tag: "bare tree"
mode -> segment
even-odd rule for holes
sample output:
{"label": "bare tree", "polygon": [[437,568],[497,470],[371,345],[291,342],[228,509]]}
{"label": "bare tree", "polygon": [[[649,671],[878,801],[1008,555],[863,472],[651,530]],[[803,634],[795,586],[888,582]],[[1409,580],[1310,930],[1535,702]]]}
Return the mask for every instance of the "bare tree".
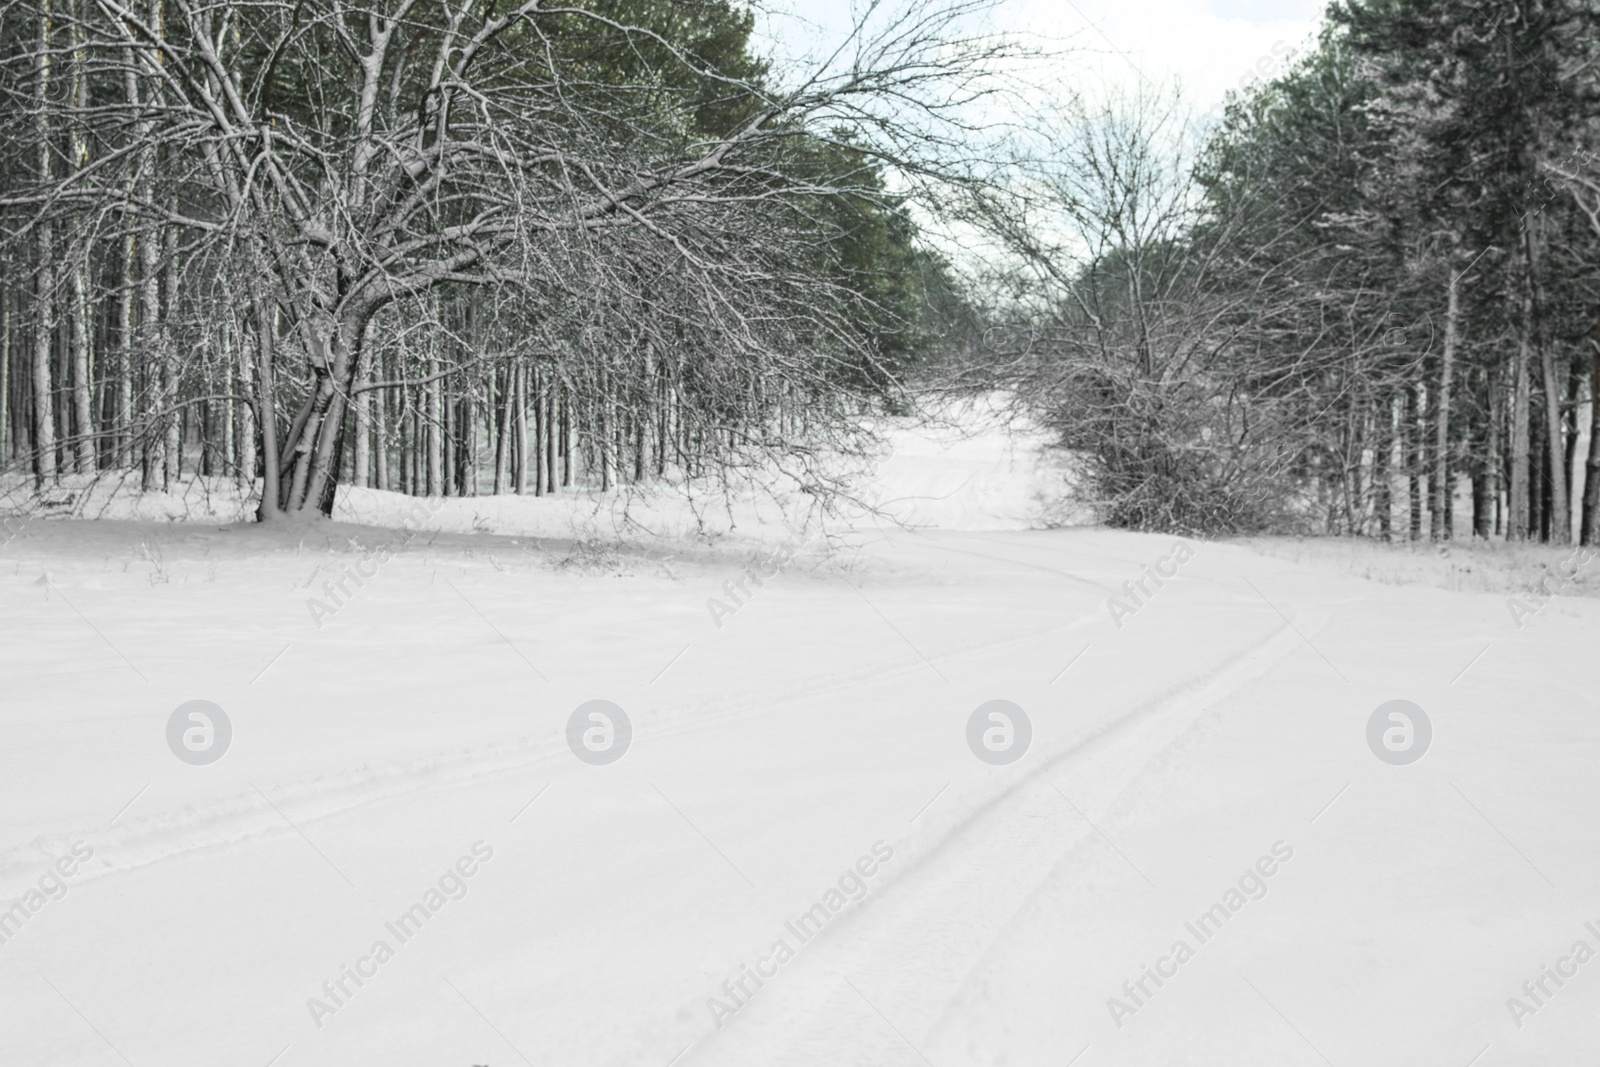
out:
{"label": "bare tree", "polygon": [[[142,440],[147,483],[171,486],[182,470],[188,409],[238,401],[259,433],[260,517],[330,509],[346,452],[365,453],[373,424],[351,413],[357,395],[403,398],[420,415],[428,488],[468,489],[443,460],[446,435],[472,464],[478,425],[506,424],[486,392],[498,365],[544,367],[530,405],[561,403],[563,420],[609,484],[630,454],[640,474],[647,442],[675,435],[679,455],[794,457],[769,431],[801,425],[847,437],[846,421],[871,398],[846,373],[880,358],[859,320],[860,296],[832,266],[842,234],[819,204],[857,200],[883,211],[962,179],[960,146],[977,128],[966,116],[994,86],[989,74],[1011,45],[953,31],[986,0],[869,5],[851,39],[808,69],[777,76],[758,61],[729,62],[678,31],[697,19],[750,21],[724,1],[525,0],[505,9],[444,0],[75,1],[63,32],[51,0],[22,0],[4,10],[7,28],[30,19],[34,46],[15,50],[0,89],[13,105],[6,143],[32,150],[39,172],[12,176],[1,200],[11,241],[34,241],[36,461],[41,480],[55,476],[49,317],[56,306],[58,219],[79,219],[99,237],[84,254],[117,281],[117,435]],[[211,345],[228,329],[253,341],[239,357],[255,379],[237,395],[214,396],[206,383],[233,380]],[[71,44],[78,106],[62,104],[49,76],[61,33]],[[495,293],[488,332],[458,326],[475,289]],[[93,157],[56,168],[62,114]],[[778,407],[822,400],[810,420],[774,419]],[[80,390],[73,409],[80,436],[98,428]],[[545,445],[575,457],[549,417]]]}

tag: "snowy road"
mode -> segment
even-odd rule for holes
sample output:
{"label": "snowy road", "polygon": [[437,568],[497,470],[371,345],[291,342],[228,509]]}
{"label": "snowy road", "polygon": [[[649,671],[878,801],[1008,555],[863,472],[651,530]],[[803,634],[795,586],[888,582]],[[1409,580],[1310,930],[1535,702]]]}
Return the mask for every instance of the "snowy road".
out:
{"label": "snowy road", "polygon": [[[513,538],[453,538],[401,552],[317,629],[305,601],[359,556],[206,529],[144,552],[138,527],[88,536],[39,525],[0,551],[0,677],[4,677],[0,898],[25,902],[0,949],[0,1063],[67,1065],[593,1065],[1336,1064],[1590,1064],[1600,1031],[1600,970],[1573,943],[1599,948],[1596,702],[1583,683],[1600,625],[1594,601],[1560,599],[1518,630],[1501,597],[1379,586],[1205,542],[1131,614],[1115,619],[1106,601],[1172,553],[1173,539],[1101,531],[888,533],[822,564],[809,556],[758,588],[718,628],[706,606],[756,553],[552,566],[564,551]],[[1396,697],[1417,702],[1433,720],[1433,746],[1419,763],[1393,767],[1368,749],[1368,716]],[[198,697],[224,708],[233,728],[228,755],[204,767],[174,759],[164,731],[174,707]],[[594,767],[568,749],[567,717],[589,699],[613,700],[634,723],[626,757]],[[1033,724],[1027,755],[1009,766],[983,763],[967,745],[968,716],[995,698],[1016,702]]]}

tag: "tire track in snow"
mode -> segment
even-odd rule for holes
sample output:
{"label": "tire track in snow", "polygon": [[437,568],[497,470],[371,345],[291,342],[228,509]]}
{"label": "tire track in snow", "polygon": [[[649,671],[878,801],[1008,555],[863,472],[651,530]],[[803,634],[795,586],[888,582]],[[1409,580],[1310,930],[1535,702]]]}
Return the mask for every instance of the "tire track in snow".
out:
{"label": "tire track in snow", "polygon": [[[975,964],[1004,933],[1036,888],[1047,880],[1064,855],[1094,835],[1051,784],[1052,776],[1085,766],[1093,756],[1116,756],[1097,762],[1108,800],[1084,813],[1093,821],[1121,793],[1136,783],[1152,760],[1177,740],[1214,705],[1266,673],[1303,646],[1299,636],[1285,624],[1217,668],[1179,683],[1057,750],[996,792],[893,842],[897,853],[892,879],[830,924],[722,1030],[705,1033],[679,1064],[740,1065],[759,1060],[781,1064],[924,1063],[905,1039],[922,1046],[968,979]],[[702,1003],[686,1009],[699,1019],[706,1019]],[[907,1036],[903,1039],[881,1021],[878,1012]],[[897,976],[896,983],[872,984],[886,974]],[[1138,877],[1129,871],[1129,880],[1143,890]],[[840,1039],[850,1019],[848,1044]]]}
{"label": "tire track in snow", "polygon": [[[86,881],[140,868],[198,850],[224,847],[273,834],[295,832],[284,824],[284,816],[300,827],[424,790],[467,785],[529,770],[546,761],[570,758],[564,740],[564,714],[551,713],[555,720],[544,734],[445,753],[398,760],[304,778],[260,783],[282,810],[282,816],[250,789],[210,803],[150,813],[112,825],[43,835],[0,851],[0,899],[23,895],[53,858],[69,852],[73,841],[86,840],[96,852],[76,878]],[[928,668],[919,660],[888,665],[872,664],[845,673],[821,672],[788,680],[781,687],[765,686],[756,694],[730,694],[703,701],[685,714],[641,715],[635,721],[635,745],[780,713],[795,704],[896,677],[914,677]],[[1037,642],[1052,635],[1082,629],[1100,620],[1092,613],[1045,629],[969,643],[934,658],[947,664]]]}

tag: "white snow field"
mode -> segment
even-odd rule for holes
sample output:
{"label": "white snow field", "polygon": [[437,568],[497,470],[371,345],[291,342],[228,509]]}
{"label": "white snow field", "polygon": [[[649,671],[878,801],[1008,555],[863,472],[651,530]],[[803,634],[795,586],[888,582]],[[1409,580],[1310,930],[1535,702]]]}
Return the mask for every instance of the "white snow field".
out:
{"label": "white snow field", "polygon": [[[779,525],[749,519],[711,546],[672,535],[607,547],[558,528],[570,501],[450,501],[416,538],[350,522],[273,532],[248,526],[37,520],[0,534],[0,908],[0,1064],[22,1067],[517,1067],[1293,1065],[1592,1065],[1600,1039],[1600,753],[1592,677],[1600,605],[1561,595],[1516,622],[1504,594],[1382,584],[1235,546],[1086,528],[1025,529],[1050,473],[998,440],[903,439],[878,488],[920,529],[866,522],[808,542],[785,567]],[[597,698],[619,705],[633,725],[623,758],[593,765],[568,743],[568,718]],[[169,719],[188,700],[213,701],[232,726],[223,758],[197,766],[168,746]],[[967,739],[975,709],[1003,698],[1026,712],[1032,739],[1015,763],[986,763]],[[1391,699],[1414,701],[1433,726],[1423,758],[1395,765],[1424,745],[1419,723],[1370,748],[1368,719]],[[409,500],[348,493],[341,516],[396,521]],[[394,556],[338,600],[324,591],[386,540]],[[1004,755],[1021,751],[1021,726],[982,717]]]}

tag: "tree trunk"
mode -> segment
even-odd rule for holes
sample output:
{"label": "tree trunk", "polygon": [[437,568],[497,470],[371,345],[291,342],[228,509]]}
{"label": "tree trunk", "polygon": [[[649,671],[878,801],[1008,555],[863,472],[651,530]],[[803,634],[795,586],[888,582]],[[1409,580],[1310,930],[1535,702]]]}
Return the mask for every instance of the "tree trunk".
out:
{"label": "tree trunk", "polygon": [[354,395],[354,408],[355,430],[352,481],[355,486],[365,488],[370,486],[372,418],[372,391],[364,388],[372,379],[372,357],[369,345],[363,345],[355,386],[362,390]]}
{"label": "tree trunk", "polygon": [[1489,487],[1490,483],[1487,473],[1483,469],[1473,473],[1471,477],[1472,505],[1472,532],[1474,537],[1488,539],[1492,518],[1492,506]]}
{"label": "tree trunk", "polygon": [[1437,410],[1433,474],[1430,487],[1434,517],[1432,532],[1434,540],[1449,540],[1451,536],[1451,480],[1449,440],[1453,377],[1459,315],[1459,291],[1460,275],[1452,271],[1449,282],[1444,343],[1441,357],[1440,376],[1436,406]]}
{"label": "tree trunk", "polygon": [[0,467],[4,466],[7,459],[10,442],[10,395],[11,367],[13,348],[13,329],[11,293],[9,289],[0,289]]}
{"label": "tree trunk", "polygon": [[1533,483],[1528,490],[1528,540],[1533,541],[1550,541],[1550,479],[1544,456],[1547,443],[1543,433],[1532,437],[1528,465]]}
{"label": "tree trunk", "polygon": [[615,425],[615,415],[609,395],[609,381],[602,371],[597,408],[598,426],[599,463],[601,470],[601,492],[608,492],[612,489],[615,477],[615,442],[617,435]]}
{"label": "tree trunk", "polygon": [[438,373],[438,360],[431,346],[436,342],[430,341],[426,376],[429,380],[425,386],[426,453],[426,495],[431,497],[443,494],[442,468],[443,464],[443,425],[442,382],[435,377]]}
{"label": "tree trunk", "polygon": [[552,392],[554,385],[553,376],[535,368],[532,372],[530,400],[535,419],[532,450],[532,462],[536,468],[535,481],[535,495],[548,495],[556,492],[555,464],[552,452],[554,437],[553,414],[554,410]]}
{"label": "tree trunk", "polygon": [[1501,491],[1504,484],[1504,475],[1501,446],[1506,428],[1506,404],[1501,396],[1501,377],[1498,366],[1492,364],[1483,370],[1483,394],[1485,398],[1485,409],[1490,417],[1483,444],[1483,478],[1488,496],[1490,515],[1484,536],[1501,533]]}
{"label": "tree trunk", "polygon": [[113,465],[124,468],[130,461],[131,436],[130,432],[133,404],[133,375],[136,362],[134,353],[135,335],[135,302],[137,241],[135,228],[130,225],[123,239],[123,253],[120,267],[122,274],[118,302],[116,362],[115,371],[117,382],[112,417],[112,447]]}
{"label": "tree trunk", "polygon": [[409,392],[402,387],[400,406],[397,413],[397,428],[399,491],[407,495],[416,495],[416,483],[413,473],[413,440],[411,430],[412,422],[408,398]]}
{"label": "tree trunk", "polygon": [[519,363],[513,367],[513,378],[515,385],[512,399],[514,415],[513,446],[515,459],[514,490],[517,495],[524,495],[527,489],[528,433],[527,424],[528,378],[531,368]]}
{"label": "tree trunk", "polygon": [[1509,434],[1510,480],[1507,523],[1507,540],[1523,541],[1528,537],[1530,513],[1529,473],[1530,429],[1530,397],[1529,364],[1530,334],[1532,327],[1532,298],[1530,289],[1524,293],[1522,319],[1516,355],[1512,369],[1513,377]]}
{"label": "tree trunk", "polygon": [[[147,413],[158,419],[160,407],[159,382],[151,383],[151,369],[162,359],[160,294],[159,289],[159,258],[158,231],[147,222],[140,235],[138,246],[140,257],[140,325],[144,346],[142,363],[145,369],[144,379],[147,384],[144,401]],[[160,424],[149,417],[142,420],[141,444],[143,487],[147,491],[155,488],[156,476],[161,464],[161,439],[157,432]],[[147,182],[140,202],[147,202],[149,187]],[[150,384],[158,385],[151,397]]]}
{"label": "tree trunk", "polygon": [[223,359],[221,368],[224,399],[220,401],[223,414],[223,425],[219,435],[221,440],[223,469],[225,475],[231,475],[238,481],[237,427],[237,405],[232,395],[236,392],[236,380],[232,322],[224,324],[221,329],[221,338]]}
{"label": "tree trunk", "polygon": [[[380,389],[373,392],[374,437],[373,448],[375,487],[381,491],[390,491],[392,487],[389,463],[389,411],[392,404],[392,392],[388,389]],[[373,360],[377,368],[376,375],[380,380],[389,380],[381,360]]]}
{"label": "tree trunk", "polygon": [[1571,512],[1568,495],[1566,473],[1562,468],[1566,452],[1562,439],[1562,419],[1561,390],[1552,346],[1540,318],[1544,311],[1542,295],[1539,290],[1539,240],[1535,230],[1538,225],[1536,221],[1523,224],[1529,274],[1529,291],[1532,302],[1526,305],[1533,313],[1535,343],[1538,349],[1543,387],[1546,440],[1545,451],[1548,458],[1548,506],[1546,517],[1551,544],[1569,544],[1571,540]]}
{"label": "tree trunk", "polygon": [[171,329],[174,312],[178,304],[178,267],[177,246],[178,232],[175,226],[164,226],[166,261],[165,266],[163,338],[160,367],[161,383],[160,405],[164,414],[163,487],[171,493],[181,477],[183,445],[177,408],[179,389],[179,366]]}
{"label": "tree trunk", "polygon": [[633,480],[636,484],[644,482],[650,465],[649,448],[651,437],[648,414],[649,384],[653,377],[653,361],[651,349],[646,345],[642,375],[643,387],[639,391],[639,399],[635,406],[633,414],[634,430],[634,449]]}
{"label": "tree trunk", "polygon": [[514,392],[513,369],[509,364],[505,370],[491,376],[491,389],[498,385],[497,395],[491,395],[494,417],[491,427],[494,435],[494,466],[492,494],[498,496],[505,492],[513,472],[509,470],[510,458],[509,450],[512,419],[511,405]]}
{"label": "tree trunk", "polygon": [[1373,455],[1373,502],[1378,536],[1385,541],[1392,541],[1392,485],[1393,407],[1391,403],[1381,401],[1373,405],[1372,419],[1375,430],[1372,441]]}
{"label": "tree trunk", "polygon": [[400,491],[404,494],[413,496],[420,495],[418,473],[419,442],[410,391],[402,388],[400,407],[397,419],[398,429]]}
{"label": "tree trunk", "polygon": [[560,414],[559,429],[562,470],[561,484],[564,488],[572,486],[573,478],[571,398],[566,388],[562,386],[560,400]]}
{"label": "tree trunk", "polygon": [[[88,294],[88,273],[92,244],[87,233],[80,233],[74,242],[77,246],[72,257],[72,295],[71,348],[76,470],[80,473],[94,473],[96,466],[95,423],[92,410],[91,351],[91,311]],[[75,171],[81,171],[88,163],[89,151],[81,118],[88,111],[88,92],[83,44],[83,29],[79,16],[79,0],[71,0],[73,54],[72,101],[75,115],[71,123],[71,165]]]}
{"label": "tree trunk", "polygon": [[[37,321],[32,366],[35,472],[39,488],[55,481],[57,476],[51,357],[53,336],[56,328],[54,309],[55,295],[54,237],[52,224],[48,215],[39,224],[37,240],[38,259],[35,278],[36,311]],[[41,185],[48,188],[51,182],[51,157],[49,107],[53,26],[50,0],[41,0],[35,68],[39,106],[35,129],[39,139],[38,168]]]}
{"label": "tree trunk", "polygon": [[545,447],[545,459],[547,470],[545,486],[548,494],[557,493],[560,483],[558,479],[558,432],[560,424],[558,420],[558,393],[560,389],[559,381],[553,373],[546,385],[545,414],[546,438]]}
{"label": "tree trunk", "polygon": [[1590,438],[1586,461],[1586,473],[1581,530],[1581,544],[1586,545],[1600,544],[1600,318],[1597,318],[1592,345],[1589,380],[1590,390]]}
{"label": "tree trunk", "polygon": [[[655,455],[655,471],[658,478],[665,478],[668,451],[669,429],[672,411],[671,396],[666,378],[663,372],[661,379],[658,401],[657,436]],[[658,369],[662,364],[658,360]]]}
{"label": "tree trunk", "polygon": [[281,461],[277,431],[273,351],[275,328],[274,320],[275,312],[258,291],[253,302],[257,336],[257,356],[255,372],[257,406],[261,445],[263,480],[257,513],[259,522],[271,522],[281,514],[280,470]]}
{"label": "tree trunk", "polygon": [[475,408],[470,391],[459,397],[456,405],[454,462],[455,480],[458,495],[465,497],[476,496],[476,424]]}
{"label": "tree trunk", "polygon": [[1576,533],[1572,528],[1576,519],[1581,527],[1581,507],[1578,496],[1579,488],[1575,483],[1576,456],[1580,433],[1579,422],[1581,411],[1580,396],[1586,376],[1581,360],[1575,358],[1564,361],[1567,370],[1565,393],[1562,407],[1561,428],[1563,444],[1561,466],[1566,499],[1569,503],[1567,530],[1569,544]]}
{"label": "tree trunk", "polygon": [[1408,539],[1414,541],[1421,540],[1424,520],[1424,509],[1421,480],[1423,467],[1419,444],[1423,430],[1420,411],[1419,385],[1409,382],[1404,389],[1404,409],[1402,429],[1404,448],[1403,468],[1407,484],[1408,504]]}
{"label": "tree trunk", "polygon": [[[248,487],[253,485],[257,470],[257,456],[256,443],[258,429],[255,417],[255,407],[249,403],[238,403],[236,421],[237,443],[237,477],[241,485]],[[236,339],[238,361],[235,370],[241,394],[251,396],[253,380],[248,354],[249,342],[242,330]]]}

